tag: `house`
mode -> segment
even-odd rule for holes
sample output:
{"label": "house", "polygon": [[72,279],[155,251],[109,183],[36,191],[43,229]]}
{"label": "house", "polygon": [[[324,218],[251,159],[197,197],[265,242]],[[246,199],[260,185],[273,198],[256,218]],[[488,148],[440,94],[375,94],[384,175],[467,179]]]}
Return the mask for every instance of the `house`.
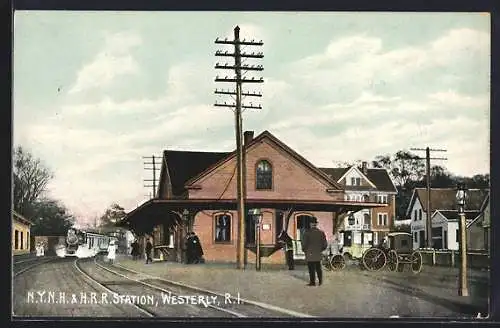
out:
{"label": "house", "polygon": [[[284,230],[294,239],[294,258],[304,259],[301,245],[303,233],[310,225],[312,215],[318,218],[320,228],[325,231],[328,239],[332,239],[338,217],[349,210],[358,211],[364,208],[387,207],[385,204],[346,200],[344,196],[344,187],[266,130],[255,138],[252,131],[245,131],[244,136],[244,155],[246,184],[244,188],[245,194],[244,241],[246,260],[251,262],[255,260],[256,238],[256,225],[251,210],[258,209],[262,214],[260,229],[260,239],[262,263],[285,263],[284,254],[278,241],[279,234]],[[140,229],[152,237],[155,247],[167,249],[170,258],[180,260],[187,230],[195,232],[200,240],[206,261],[218,261],[233,262],[238,259],[239,219],[237,210],[237,161],[236,152],[209,152],[164,150],[160,178],[156,198],[145,203],[127,215],[122,223],[136,232]],[[181,224],[172,225],[170,220],[175,220]]]}
{"label": "house", "polygon": [[349,222],[349,215],[346,215],[339,230],[360,231],[373,231],[373,244],[378,244],[387,234],[391,229],[395,221],[396,209],[396,205],[395,198],[397,194],[397,190],[386,169],[380,168],[368,168],[367,162],[362,162],[361,168],[355,165],[349,167],[339,168],[320,168],[322,170],[345,188],[344,200],[355,201],[364,201],[381,203],[389,206],[381,208],[366,209],[353,213],[354,219]]}
{"label": "house", "polygon": [[31,244],[30,243],[30,230],[32,223],[28,220],[19,214],[15,211],[12,211],[12,251],[13,255],[17,255],[30,253]]}
{"label": "house", "polygon": [[[431,188],[430,210],[431,216],[431,224],[432,242],[433,248],[442,249],[458,250],[459,232],[459,219],[456,201],[456,189],[452,188]],[[415,188],[412,195],[406,214],[407,218],[411,219],[411,232],[413,236],[413,248],[419,248],[426,247],[425,243],[426,239],[427,201],[427,188]],[[466,220],[469,224],[481,214],[481,209],[489,192],[483,189],[470,189],[468,193],[465,209]]]}
{"label": "house", "polygon": [[480,214],[467,224],[467,241],[469,250],[485,250],[490,251],[490,197],[489,192],[480,209]]}

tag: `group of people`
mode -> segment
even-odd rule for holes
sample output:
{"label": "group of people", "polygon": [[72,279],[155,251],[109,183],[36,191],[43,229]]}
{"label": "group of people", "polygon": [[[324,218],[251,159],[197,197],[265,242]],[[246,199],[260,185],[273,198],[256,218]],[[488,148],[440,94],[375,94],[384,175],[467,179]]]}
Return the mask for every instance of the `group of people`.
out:
{"label": "group of people", "polygon": [[[318,280],[318,285],[322,285],[323,281],[323,277],[321,263],[322,253],[327,249],[328,245],[325,233],[317,227],[318,222],[316,217],[312,217],[310,223],[310,228],[304,232],[302,239],[302,249],[305,255],[309,273],[309,281],[308,286],[316,286],[316,275]],[[283,245],[286,256],[286,260],[289,270],[294,270],[293,247],[293,239],[288,235],[286,231],[282,231],[278,238]]]}
{"label": "group of people", "polygon": [[187,236],[186,241],[186,263],[189,264],[199,263],[203,263],[203,255],[204,255],[201,243],[198,237],[194,232],[190,232]]}
{"label": "group of people", "polygon": [[140,258],[140,249],[139,244],[136,239],[131,244],[131,255],[134,261]]}
{"label": "group of people", "polygon": [[[194,232],[190,232],[187,236],[185,245],[186,247],[186,260],[187,264],[196,263],[202,263],[204,254],[201,245],[201,243],[198,237]],[[153,245],[150,238],[148,238],[145,246],[146,264],[153,263],[152,256]],[[138,242],[135,239],[131,244],[131,254],[134,260],[140,259],[140,247]]]}

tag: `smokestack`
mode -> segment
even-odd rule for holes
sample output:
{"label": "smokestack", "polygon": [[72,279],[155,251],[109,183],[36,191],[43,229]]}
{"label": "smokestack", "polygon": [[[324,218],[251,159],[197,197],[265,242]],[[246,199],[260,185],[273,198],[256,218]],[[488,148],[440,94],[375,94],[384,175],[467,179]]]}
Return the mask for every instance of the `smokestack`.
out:
{"label": "smokestack", "polygon": [[254,135],[254,131],[245,131],[244,134],[244,145],[247,146],[253,139]]}
{"label": "smokestack", "polygon": [[364,161],[362,163],[362,171],[364,175],[367,175],[367,163],[368,162]]}

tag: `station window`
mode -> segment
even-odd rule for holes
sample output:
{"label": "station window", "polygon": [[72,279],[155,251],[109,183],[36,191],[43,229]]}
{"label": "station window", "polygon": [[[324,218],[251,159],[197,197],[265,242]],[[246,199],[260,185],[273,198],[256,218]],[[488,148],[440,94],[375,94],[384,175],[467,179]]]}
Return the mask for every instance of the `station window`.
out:
{"label": "station window", "polygon": [[256,168],[256,189],[261,190],[268,190],[272,189],[272,168],[271,164],[267,161],[265,160],[261,160],[258,164]]}
{"label": "station window", "polygon": [[215,242],[230,242],[231,240],[231,215],[226,213],[222,213],[224,214],[216,214],[214,217],[214,238]]}
{"label": "station window", "polygon": [[23,247],[24,241],[23,235],[23,233],[21,230],[20,235],[20,248],[22,251]]}
{"label": "station window", "polygon": [[19,232],[20,231],[16,230],[15,231],[14,245],[15,243],[14,248],[17,250],[19,246],[18,244],[19,236]]}

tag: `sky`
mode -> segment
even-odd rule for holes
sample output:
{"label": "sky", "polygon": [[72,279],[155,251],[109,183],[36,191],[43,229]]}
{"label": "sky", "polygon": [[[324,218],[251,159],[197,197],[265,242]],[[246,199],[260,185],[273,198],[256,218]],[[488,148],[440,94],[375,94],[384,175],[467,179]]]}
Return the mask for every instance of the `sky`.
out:
{"label": "sky", "polygon": [[444,148],[448,152],[432,154],[449,160],[432,163],[443,165],[453,174],[468,175],[489,173],[490,89],[490,16],[482,13],[264,12],[113,12],[17,11],[14,16],[13,83],[13,145],[25,147],[55,173],[47,193],[65,204],[81,224],[101,215],[114,201],[129,211],[147,200],[152,189],[144,187],[144,179],[152,179],[152,170],[145,170],[144,156],[161,156],[163,150],[232,151],[235,147],[234,115],[231,109],[214,107],[214,102],[233,101],[214,94],[215,88],[231,89],[235,86],[214,82],[215,75],[233,75],[214,68],[215,62],[226,63],[228,59],[214,56],[216,50],[229,48],[213,43],[217,37],[232,38],[234,26],[240,26],[240,38],[263,40],[263,47],[245,47],[244,52],[262,51],[265,58],[244,63],[264,66],[264,72],[248,72],[246,77],[264,77],[262,85],[246,84],[243,90],[262,92],[262,98],[244,99],[245,104],[262,105],[262,110],[246,110],[243,114],[243,130],[254,130],[257,135],[266,129],[318,167],[335,167],[340,162],[362,160],[371,161],[375,157],[414,147]]}

